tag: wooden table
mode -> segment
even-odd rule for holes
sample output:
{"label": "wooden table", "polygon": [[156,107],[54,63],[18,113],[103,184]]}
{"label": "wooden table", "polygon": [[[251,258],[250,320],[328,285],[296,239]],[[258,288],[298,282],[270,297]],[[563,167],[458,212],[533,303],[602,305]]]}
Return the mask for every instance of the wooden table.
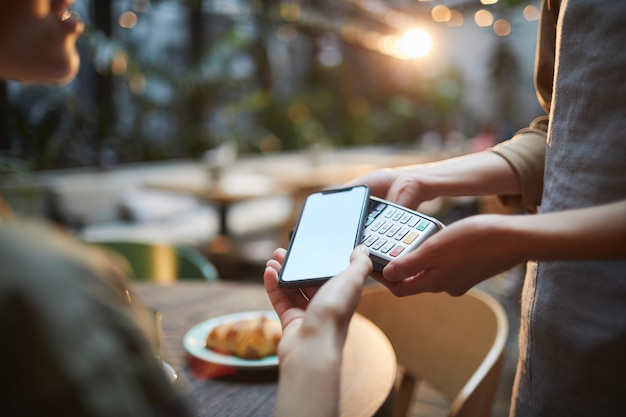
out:
{"label": "wooden table", "polygon": [[319,161],[313,162],[309,151],[253,156],[239,159],[217,178],[210,178],[206,168],[200,162],[193,174],[185,171],[185,176],[173,176],[157,181],[150,181],[143,185],[148,188],[191,195],[216,207],[219,214],[219,228],[215,243],[211,245],[210,252],[225,253],[232,249],[227,219],[230,207],[242,202],[279,195],[288,195],[294,200],[294,209],[291,217],[286,220],[282,232],[289,231],[294,225],[302,203],[306,195],[317,190],[341,185],[367,172],[384,167],[393,167],[419,163],[431,162],[451,155],[440,153],[423,152],[418,149],[396,149],[385,147],[350,148],[325,151],[318,157]]}
{"label": "wooden table", "polygon": [[[177,385],[188,399],[196,416],[272,416],[277,388],[278,370],[252,371],[243,371],[233,375],[204,379],[196,378],[188,365],[188,358],[182,343],[183,335],[194,325],[210,318],[235,312],[272,309],[263,285],[226,281],[211,283],[190,281],[180,282],[170,285],[162,285],[151,283],[136,283],[136,293],[148,306],[160,310],[163,315],[162,357],[176,369],[179,377]],[[360,315],[355,315],[350,326],[345,349],[342,373],[340,409],[342,417],[363,417],[377,415],[390,415],[392,390],[396,374],[396,358],[390,343],[378,328]]]}
{"label": "wooden table", "polygon": [[149,182],[143,185],[147,188],[190,195],[202,201],[206,201],[217,208],[219,217],[218,236],[229,236],[228,223],[228,210],[233,205],[251,200],[275,196],[285,192],[284,187],[280,187],[268,177],[260,175],[240,175],[228,176],[220,180],[211,180],[204,178],[182,181],[170,181]]}

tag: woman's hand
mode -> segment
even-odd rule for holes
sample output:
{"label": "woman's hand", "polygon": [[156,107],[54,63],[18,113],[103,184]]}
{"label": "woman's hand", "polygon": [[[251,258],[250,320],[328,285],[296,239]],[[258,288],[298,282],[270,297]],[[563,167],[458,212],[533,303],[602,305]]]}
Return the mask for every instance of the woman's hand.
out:
{"label": "woman's hand", "polygon": [[389,288],[391,292],[398,296],[405,296],[425,292],[446,292],[454,296],[461,295],[478,283],[525,261],[524,254],[520,252],[519,242],[514,233],[507,229],[507,221],[513,217],[494,215],[477,215],[456,222],[430,237],[414,251],[389,263],[383,270],[383,279],[376,274],[375,278]]}
{"label": "woman's hand", "polygon": [[370,172],[352,181],[347,185],[366,185],[370,188],[371,194],[415,210],[421,203],[443,196],[515,195],[519,195],[521,191],[517,176],[505,159],[490,151],[485,151],[445,160],[423,164],[390,169],[383,169]]}
{"label": "woman's hand", "polygon": [[339,375],[341,367],[341,357],[350,321],[357,306],[364,283],[372,270],[372,264],[366,249],[359,245],[352,253],[350,266],[344,271],[331,279],[315,291],[307,291],[306,296],[298,290],[281,288],[278,283],[278,274],[283,263],[286,251],[282,249],[275,250],[273,259],[268,261],[264,274],[264,283],[273,306],[280,318],[283,329],[283,335],[279,344],[280,372],[280,380],[275,416],[334,416],[338,414],[339,398]]}
{"label": "woman's hand", "polygon": [[348,183],[347,186],[354,185],[367,185],[372,195],[388,200],[406,207],[415,209],[423,202],[433,198],[426,195],[424,183],[419,172],[419,166],[411,166],[402,168],[377,170],[365,174]]}

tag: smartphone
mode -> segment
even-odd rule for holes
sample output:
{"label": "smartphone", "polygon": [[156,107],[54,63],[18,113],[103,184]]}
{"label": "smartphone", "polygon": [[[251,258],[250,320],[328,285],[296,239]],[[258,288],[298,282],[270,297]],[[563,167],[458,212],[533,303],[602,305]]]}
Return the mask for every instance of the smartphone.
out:
{"label": "smartphone", "polygon": [[319,285],[341,272],[349,266],[351,252],[361,241],[369,203],[369,188],[364,185],[344,188],[325,190],[311,194],[305,199],[295,228],[292,234],[285,259],[279,274],[279,284],[286,288],[296,288]]}
{"label": "smartphone", "polygon": [[368,213],[362,239],[362,243],[369,249],[374,271],[380,271],[391,261],[410,252],[418,247],[428,238],[445,227],[442,223],[434,218],[424,214],[382,199],[372,196],[369,203]]}

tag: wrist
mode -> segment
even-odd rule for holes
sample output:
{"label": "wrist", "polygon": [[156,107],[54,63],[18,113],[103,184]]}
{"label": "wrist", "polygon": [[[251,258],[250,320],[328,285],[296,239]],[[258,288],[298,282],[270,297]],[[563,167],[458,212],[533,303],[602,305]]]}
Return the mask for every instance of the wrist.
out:
{"label": "wrist", "polygon": [[339,402],[341,359],[341,352],[333,347],[326,348],[315,345],[318,349],[310,349],[306,343],[299,343],[300,347],[306,344],[307,348],[291,350],[288,355],[281,359],[280,368],[280,381],[276,404],[276,417],[291,416],[297,415],[303,417],[338,416]]}

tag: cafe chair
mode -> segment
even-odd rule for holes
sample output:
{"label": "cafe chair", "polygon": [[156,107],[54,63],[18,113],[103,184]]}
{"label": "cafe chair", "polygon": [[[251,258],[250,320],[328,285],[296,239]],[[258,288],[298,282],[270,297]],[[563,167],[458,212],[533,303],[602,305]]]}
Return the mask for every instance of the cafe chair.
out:
{"label": "cafe chair", "polygon": [[139,280],[150,280],[160,282],[169,282],[177,280],[194,279],[214,281],[219,279],[218,272],[212,263],[199,252],[191,247],[164,243],[129,241],[92,241],[91,243],[107,249],[117,256],[121,257],[127,268],[132,279]]}
{"label": "cafe chair", "polygon": [[406,417],[418,382],[426,381],[442,394],[450,405],[447,417],[489,417],[498,385],[508,331],[507,317],[501,305],[489,295],[477,289],[472,289],[461,297],[452,297],[445,293],[427,293],[401,298],[395,296],[380,283],[366,286],[357,311],[375,323],[387,336],[395,351],[400,371],[394,403],[394,417]]}

